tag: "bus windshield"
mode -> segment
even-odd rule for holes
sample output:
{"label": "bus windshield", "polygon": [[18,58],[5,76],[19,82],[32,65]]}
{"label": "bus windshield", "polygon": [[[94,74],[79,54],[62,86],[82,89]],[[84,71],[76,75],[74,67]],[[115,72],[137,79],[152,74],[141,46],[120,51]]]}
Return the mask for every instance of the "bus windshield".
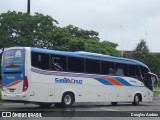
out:
{"label": "bus windshield", "polygon": [[3,64],[5,68],[14,68],[21,67],[23,65],[24,61],[24,50],[22,49],[16,49],[12,50],[8,50],[4,52],[3,57]]}

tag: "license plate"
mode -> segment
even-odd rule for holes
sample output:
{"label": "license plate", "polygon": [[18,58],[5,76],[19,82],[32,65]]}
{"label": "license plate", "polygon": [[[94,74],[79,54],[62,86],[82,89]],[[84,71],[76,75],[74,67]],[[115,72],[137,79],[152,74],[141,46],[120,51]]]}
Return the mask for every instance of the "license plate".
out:
{"label": "license plate", "polygon": [[14,92],[14,89],[9,89],[9,92]]}

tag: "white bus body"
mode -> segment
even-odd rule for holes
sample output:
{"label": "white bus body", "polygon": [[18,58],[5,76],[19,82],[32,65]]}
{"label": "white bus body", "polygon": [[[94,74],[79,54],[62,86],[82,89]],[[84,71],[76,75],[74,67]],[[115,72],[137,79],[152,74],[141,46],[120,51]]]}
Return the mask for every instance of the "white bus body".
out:
{"label": "white bus body", "polygon": [[[133,77],[121,76],[113,76],[101,74],[93,74],[82,72],[82,73],[66,71],[61,71],[61,67],[57,61],[55,61],[59,59],[56,57],[51,60],[52,53],[58,55],[62,53],[61,51],[55,51],[35,48],[25,47],[15,47],[11,48],[8,48],[4,51],[2,59],[2,99],[7,101],[11,101],[27,103],[33,103],[38,104],[43,106],[43,105],[60,104],[66,107],[71,105],[75,102],[112,102],[113,106],[118,102],[132,102],[136,105],[141,101],[152,101],[153,97],[153,91],[146,86],[145,83]],[[55,70],[47,69],[41,69],[31,65],[32,57],[32,52],[37,53],[49,54],[49,60],[53,62],[45,63],[50,65],[53,64]],[[64,52],[64,56],[68,56],[75,57],[76,53],[77,55],[82,57],[77,57],[83,59],[88,59],[92,60],[92,55],[86,58],[85,55],[80,55],[80,52]],[[33,63],[34,64],[38,65],[35,60],[40,60],[41,62],[42,57],[38,56],[34,58]],[[14,54],[20,54],[20,60],[14,59]],[[124,59],[126,63],[126,61],[130,61],[135,64],[144,66],[142,64],[134,63],[134,60]],[[102,60],[103,55],[99,55],[99,59]],[[9,66],[11,63],[8,61],[13,61],[11,62],[15,65]],[[17,62],[19,66],[14,67]],[[18,49],[19,50],[25,50],[19,53]],[[105,56],[106,59],[111,56]],[[114,59],[118,59],[118,57],[113,57]],[[120,58],[120,61],[123,61],[123,58]],[[42,63],[42,67],[46,64]],[[137,95],[138,97],[138,102],[136,99]],[[20,61],[25,60],[24,63]],[[131,64],[129,62],[126,65]],[[69,64],[70,61],[66,63]],[[14,50],[14,52],[10,51]],[[88,56],[88,52],[86,56]],[[96,57],[97,59],[98,53]],[[24,59],[23,58],[24,54]]]}

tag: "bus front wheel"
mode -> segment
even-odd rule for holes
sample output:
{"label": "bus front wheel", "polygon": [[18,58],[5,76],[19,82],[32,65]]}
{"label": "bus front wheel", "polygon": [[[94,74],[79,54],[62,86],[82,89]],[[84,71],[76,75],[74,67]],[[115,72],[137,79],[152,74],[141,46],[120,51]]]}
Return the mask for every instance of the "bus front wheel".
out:
{"label": "bus front wheel", "polygon": [[68,93],[64,93],[62,97],[62,106],[64,107],[68,107],[72,105],[74,101],[74,94],[70,92],[66,92]]}
{"label": "bus front wheel", "polygon": [[137,93],[134,97],[134,101],[131,103],[134,105],[139,105],[140,99],[140,97]]}

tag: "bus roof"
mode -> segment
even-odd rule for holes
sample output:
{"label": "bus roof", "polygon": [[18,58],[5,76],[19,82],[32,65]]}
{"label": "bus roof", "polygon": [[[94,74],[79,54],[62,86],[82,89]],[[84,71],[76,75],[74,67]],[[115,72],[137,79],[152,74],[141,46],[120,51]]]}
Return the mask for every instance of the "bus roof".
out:
{"label": "bus roof", "polygon": [[53,54],[62,55],[75,57],[92,59],[99,60],[108,61],[122,63],[131,64],[140,65],[145,67],[149,69],[145,64],[137,60],[125,58],[112,56],[108,55],[93,53],[81,51],[74,52],[64,51],[52,50],[39,48],[35,48],[31,47],[31,51],[36,52],[44,53]]}

